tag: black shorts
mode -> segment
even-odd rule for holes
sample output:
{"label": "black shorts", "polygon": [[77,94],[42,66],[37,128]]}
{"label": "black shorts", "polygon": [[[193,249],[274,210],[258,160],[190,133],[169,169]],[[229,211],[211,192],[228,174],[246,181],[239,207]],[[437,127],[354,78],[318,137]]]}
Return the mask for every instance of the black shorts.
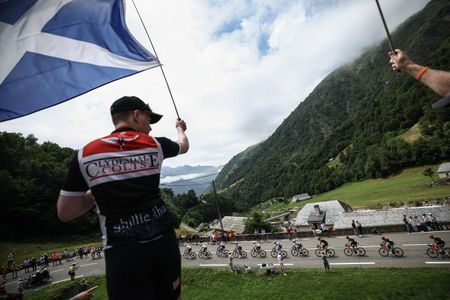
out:
{"label": "black shorts", "polygon": [[164,233],[162,237],[154,241],[140,244],[135,244],[116,246],[105,250],[106,273],[108,296],[110,300],[121,299],[178,299],[181,294],[181,259],[178,244],[174,230],[172,229]]}

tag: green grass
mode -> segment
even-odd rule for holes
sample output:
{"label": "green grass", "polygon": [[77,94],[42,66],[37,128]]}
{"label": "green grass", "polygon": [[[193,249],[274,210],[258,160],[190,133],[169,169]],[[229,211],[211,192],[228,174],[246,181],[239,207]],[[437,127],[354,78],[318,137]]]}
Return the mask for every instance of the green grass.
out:
{"label": "green grass", "polygon": [[[270,208],[271,211],[285,208],[302,207],[307,203],[330,200],[340,200],[348,204],[353,207],[372,207],[378,204],[398,202],[409,203],[407,202],[426,201],[440,199],[450,196],[450,186],[440,186],[426,187],[425,184],[430,184],[430,178],[426,177],[422,174],[425,169],[429,167],[436,171],[439,165],[431,165],[405,169],[400,174],[386,178],[365,180],[361,182],[348,183],[336,189],[313,197],[309,200],[291,204],[278,203]],[[433,178],[437,179],[436,173]]]}
{"label": "green grass", "polygon": [[398,136],[398,137],[406,142],[411,143],[417,140],[421,137],[423,137],[422,135],[418,124],[416,124],[413,126],[404,133]]}
{"label": "green grass", "polygon": [[[37,291],[33,292],[26,293],[24,298],[27,300],[40,300],[45,299],[60,300],[64,300],[68,299],[76,294],[89,288],[95,286],[99,286],[93,293],[94,299],[108,299],[107,296],[105,276],[91,276],[83,279],[76,279],[74,282],[68,281],[49,286],[41,289]],[[81,289],[80,287],[85,287]]]}
{"label": "green grass", "polygon": [[74,251],[81,247],[85,246],[89,247],[93,246],[98,247],[102,245],[99,237],[96,242],[95,239],[83,241],[82,239],[75,238],[71,241],[63,241],[45,242],[41,241],[31,242],[0,242],[0,263],[6,262],[7,256],[11,251],[14,255],[14,260],[19,264],[23,262],[26,258],[30,258],[34,257],[37,259],[46,252],[49,256],[53,251],[57,251],[62,252],[66,249]]}
{"label": "green grass", "polygon": [[[193,299],[197,300],[208,299],[325,299],[449,299],[450,287],[447,282],[450,275],[450,268],[344,268],[334,269],[329,274],[320,269],[287,269],[287,276],[279,275],[268,277],[258,270],[250,273],[235,274],[226,269],[184,268],[182,276],[182,293],[185,300]],[[54,299],[52,295],[61,294],[62,289],[69,289],[68,286],[73,283],[65,282],[29,294],[26,299]],[[94,294],[94,299],[106,299],[106,287],[104,277],[96,276],[87,278],[89,286],[98,285],[99,287]]]}

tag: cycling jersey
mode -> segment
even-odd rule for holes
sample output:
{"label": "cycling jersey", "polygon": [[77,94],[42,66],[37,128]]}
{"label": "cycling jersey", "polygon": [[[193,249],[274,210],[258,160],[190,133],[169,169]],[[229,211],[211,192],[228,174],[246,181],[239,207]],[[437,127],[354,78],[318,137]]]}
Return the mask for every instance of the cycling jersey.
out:
{"label": "cycling jersey", "polygon": [[133,129],[124,127],[115,130],[110,135],[93,141],[79,150],[71,163],[66,181],[61,191],[62,196],[82,196],[89,188],[95,198],[98,213],[105,247],[116,245],[147,241],[160,238],[161,234],[172,227],[173,221],[165,205],[160,197],[159,182],[163,159],[178,155],[180,150],[179,144],[166,138],[154,138],[142,132],[137,132]]}
{"label": "cycling jersey", "polygon": [[328,246],[328,242],[326,240],[322,240],[321,239],[320,244],[323,248]]}
{"label": "cycling jersey", "polygon": [[385,245],[386,243],[390,244],[388,245],[391,246],[395,243],[390,239],[384,239],[382,243],[382,245]]}
{"label": "cycling jersey", "polygon": [[441,238],[437,237],[436,237],[434,238],[433,238],[435,243],[439,246],[443,247],[445,244],[445,243]]}
{"label": "cycling jersey", "polygon": [[350,239],[349,237],[348,242],[351,246],[355,246],[359,243],[355,242],[357,241],[351,238]]}

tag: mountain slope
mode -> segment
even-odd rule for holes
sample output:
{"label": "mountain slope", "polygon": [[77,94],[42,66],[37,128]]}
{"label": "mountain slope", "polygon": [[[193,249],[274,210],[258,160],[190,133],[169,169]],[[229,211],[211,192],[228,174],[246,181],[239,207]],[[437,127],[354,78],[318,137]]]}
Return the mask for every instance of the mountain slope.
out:
{"label": "mountain slope", "polygon": [[[430,103],[436,101],[439,97],[407,75],[393,73],[387,63],[387,40],[379,45],[368,50],[352,63],[336,70],[326,77],[277,129],[267,140],[235,156],[222,170],[216,179],[220,192],[234,200],[244,210],[271,197],[286,196],[305,192],[315,194],[330,190],[349,181],[387,176],[409,166],[433,163],[450,158],[450,109],[431,110]],[[450,69],[450,2],[442,0],[430,2],[423,10],[403,23],[393,35],[397,47],[404,49],[419,63],[441,69]],[[410,144],[396,137],[405,132],[418,122],[422,136]],[[339,155],[339,163],[330,168],[326,163]]]}

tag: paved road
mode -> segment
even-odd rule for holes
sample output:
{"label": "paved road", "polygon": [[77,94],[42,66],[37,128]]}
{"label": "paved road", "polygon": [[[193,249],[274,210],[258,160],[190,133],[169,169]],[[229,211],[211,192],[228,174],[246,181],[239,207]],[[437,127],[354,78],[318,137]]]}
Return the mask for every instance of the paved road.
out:
{"label": "paved road", "polygon": [[[366,235],[357,239],[360,246],[365,248],[367,252],[365,257],[353,256],[349,257],[345,256],[343,251],[346,240],[344,236],[329,238],[329,244],[336,252],[336,257],[328,259],[332,268],[353,267],[450,267],[450,259],[444,259],[440,258],[432,259],[426,255],[427,243],[431,242],[428,233],[399,233],[386,235],[395,240],[395,246],[401,247],[404,251],[404,256],[400,258],[392,257],[381,257],[378,253],[379,245],[381,241],[381,235]],[[322,260],[314,254],[318,240],[311,238],[299,239],[305,248],[309,249],[310,255],[306,257],[293,257],[290,252],[292,242],[288,240],[281,240],[283,247],[288,253],[288,258],[284,260],[285,268],[323,268]],[[249,265],[254,268],[263,263],[272,263],[277,264],[277,260],[269,255],[273,245],[273,240],[261,245],[267,254],[266,258],[254,258],[250,256],[250,251],[253,246],[253,241],[245,241],[240,243],[243,248],[248,254],[247,259],[234,259],[234,264]],[[77,271],[76,276],[78,277],[104,274],[105,265],[103,259],[95,259],[85,258],[74,261],[81,267]],[[207,245],[213,256],[210,260],[197,258],[193,260],[181,259],[184,267],[228,267],[228,258],[218,258],[215,253],[216,245]],[[51,284],[69,280],[68,271],[70,263],[65,264],[49,268],[52,277]],[[11,279],[11,274],[8,274],[6,286],[8,292],[16,291],[17,279]],[[442,231],[434,234],[449,242],[445,245],[450,248],[450,231]],[[235,244],[227,243],[226,250],[234,249]],[[192,249],[198,253],[200,246],[192,245]],[[21,271],[18,276],[24,278],[25,274]],[[180,246],[180,252],[184,252],[184,246]]]}

